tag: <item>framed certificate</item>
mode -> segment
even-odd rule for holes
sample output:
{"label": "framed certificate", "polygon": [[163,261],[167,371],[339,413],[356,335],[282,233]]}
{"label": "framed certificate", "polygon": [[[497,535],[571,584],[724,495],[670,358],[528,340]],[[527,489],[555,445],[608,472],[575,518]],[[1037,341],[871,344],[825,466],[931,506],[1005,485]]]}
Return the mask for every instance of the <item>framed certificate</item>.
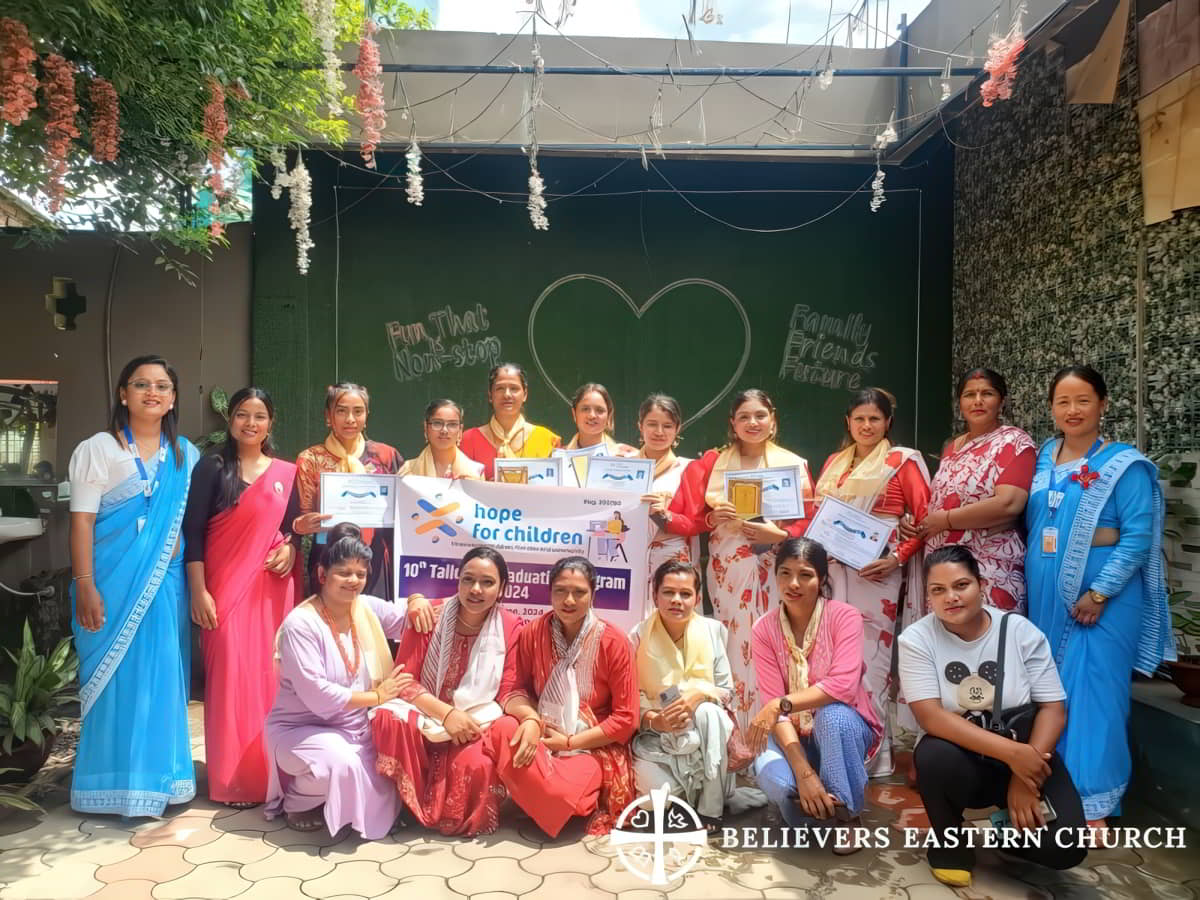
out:
{"label": "framed certificate", "polygon": [[563,462],[562,458],[506,459],[497,458],[494,463],[494,482],[516,484],[531,484],[543,486],[561,486],[563,476]]}
{"label": "framed certificate", "polygon": [[817,512],[806,531],[806,536],[821,543],[829,555],[857,571],[880,557],[888,545],[888,540],[894,528],[892,524],[862,511],[836,498],[827,496],[822,499]]}
{"label": "framed certificate", "polygon": [[[784,520],[804,518],[804,512],[802,490],[803,480],[798,466],[779,467],[732,471],[725,472],[725,495],[738,511],[739,518],[752,518],[760,515],[769,520]],[[751,483],[758,484],[758,498],[754,497],[754,488]],[[756,505],[757,511],[751,511]]]}
{"label": "framed certificate", "polygon": [[606,489],[645,494],[651,491],[655,461],[651,459],[629,458],[606,456],[596,456],[589,461],[586,474],[585,487],[593,489]]}
{"label": "framed certificate", "polygon": [[552,458],[566,459],[564,486],[584,487],[586,483],[589,461],[592,457],[607,456],[607,450],[606,445],[602,442],[586,448],[578,449],[572,449],[558,448],[552,451]]}
{"label": "framed certificate", "polygon": [[349,522],[364,528],[392,527],[394,519],[394,496],[396,475],[388,474],[353,473],[335,473],[323,472],[320,476],[320,513],[333,516],[327,523],[333,525],[342,522]]}

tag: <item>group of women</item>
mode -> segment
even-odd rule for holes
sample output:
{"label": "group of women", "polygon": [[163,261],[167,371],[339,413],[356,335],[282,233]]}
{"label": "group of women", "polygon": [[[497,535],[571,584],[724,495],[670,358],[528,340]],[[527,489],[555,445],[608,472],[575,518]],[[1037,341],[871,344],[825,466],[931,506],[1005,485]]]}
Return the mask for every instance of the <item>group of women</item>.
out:
{"label": "group of women", "polygon": [[[1171,648],[1158,555],[1163,508],[1152,465],[1132,447],[1103,439],[1100,429],[1108,392],[1100,375],[1084,365],[1064,368],[1049,387],[1058,435],[1037,450],[1026,432],[1002,422],[1005,379],[986,368],[967,373],[956,389],[965,430],[946,445],[932,481],[920,453],[889,441],[895,401],[882,389],[861,391],[848,403],[843,443],[812,480],[807,461],[777,444],[778,412],[766,392],[737,393],[730,409],[728,445],[690,460],[675,455],[684,416],[673,398],[654,393],[639,408],[637,449],[613,438],[613,401],[602,384],[584,384],[571,402],[577,432],[566,445],[655,460],[652,493],[643,498],[656,528],[646,566],[653,602],[632,635],[623,634],[591,611],[596,572],[584,557],[562,559],[551,574],[548,614],[524,624],[502,606],[508,568],[499,552],[482,546],[464,557],[457,597],[392,603],[390,534],[329,523],[318,512],[321,471],[393,473],[489,479],[496,459],[549,456],[562,440],[523,416],[530,387],[519,365],[500,365],[489,374],[490,421],[467,431],[459,404],[437,399],[425,410],[425,446],[412,460],[365,436],[370,396],[359,384],[332,385],[326,399],[327,438],[288,464],[271,452],[274,409],[266,392],[247,387],[230,398],[228,440],[203,461],[177,430],[178,377],[165,359],[139,356],[121,372],[110,428],[80,444],[71,459],[72,564],[84,718],[71,802],[79,810],[153,816],[194,796],[195,785],[187,733],[188,614],[204,631],[207,764],[211,799],[285,814],[296,829],[352,826],[367,838],[386,834],[403,806],[425,826],[464,836],[494,830],[500,801],[507,794],[551,835],[580,814],[592,833],[605,833],[632,799],[666,781],[708,821],[771,801],[786,822],[852,822],[862,809],[868,776],[892,772],[892,737],[908,728],[924,731],[914,772],[927,806],[942,809],[942,827],[967,804],[925,793],[949,759],[929,737],[965,744],[937,710],[973,714],[943,682],[968,683],[996,666],[920,668],[917,640],[979,642],[1003,619],[1025,647],[1047,642],[1036,689],[1003,693],[1066,711],[1038,716],[1027,745],[1061,753],[1061,767],[1014,764],[1012,783],[1078,785],[1082,811],[1095,826],[1118,812],[1131,764],[1125,736],[1132,670],[1151,671]],[[896,526],[879,559],[856,572],[802,536],[822,499],[833,496]],[[795,465],[802,478],[803,517],[790,521],[745,521],[723,495],[725,471]],[[704,618],[697,537],[708,535],[707,590],[714,617]],[[309,563],[307,596],[300,537],[315,536]],[[966,871],[970,860],[955,859],[940,870]]]}

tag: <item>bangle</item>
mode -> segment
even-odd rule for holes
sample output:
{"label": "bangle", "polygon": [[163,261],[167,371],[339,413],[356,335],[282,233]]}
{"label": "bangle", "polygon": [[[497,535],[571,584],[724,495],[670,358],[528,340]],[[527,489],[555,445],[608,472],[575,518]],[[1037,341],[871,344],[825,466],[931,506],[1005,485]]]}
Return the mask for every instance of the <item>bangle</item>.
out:
{"label": "bangle", "polygon": [[804,779],[810,777],[816,777],[817,773],[811,769],[800,778]]}
{"label": "bangle", "polygon": [[713,523],[712,518],[713,513],[711,511],[705,515],[703,520],[705,527],[711,530],[715,527]]}
{"label": "bangle", "polygon": [[947,508],[945,517],[946,521],[947,530],[951,530],[952,528],[950,519],[949,514],[950,510]]}
{"label": "bangle", "polygon": [[93,573],[85,573],[87,574],[77,575],[73,576],[72,580],[77,581],[85,579],[93,579]]}
{"label": "bangle", "polygon": [[375,696],[375,701],[374,706],[380,706],[383,701],[380,694],[378,690],[373,690],[372,692]]}
{"label": "bangle", "polygon": [[566,749],[571,751],[571,743],[572,735],[567,735],[566,740]]}
{"label": "bangle", "polygon": [[445,723],[449,716],[451,714],[456,711],[456,707],[451,706],[447,713],[443,717],[440,724],[444,727]]}

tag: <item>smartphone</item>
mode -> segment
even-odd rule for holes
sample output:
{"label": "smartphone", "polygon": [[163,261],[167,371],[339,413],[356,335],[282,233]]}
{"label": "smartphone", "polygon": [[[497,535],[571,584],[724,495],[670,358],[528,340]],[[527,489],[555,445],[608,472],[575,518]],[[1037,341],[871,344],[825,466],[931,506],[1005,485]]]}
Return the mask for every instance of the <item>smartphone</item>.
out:
{"label": "smartphone", "polygon": [[665,708],[680,697],[680,691],[677,685],[672,685],[660,693],[660,702],[662,707]]}
{"label": "smartphone", "polygon": [[[990,814],[989,819],[993,828],[999,829],[1014,828],[1008,809],[1002,809]],[[1052,822],[1057,818],[1056,813],[1049,801],[1046,799],[1041,800],[1041,811],[1044,819],[1047,824]]]}

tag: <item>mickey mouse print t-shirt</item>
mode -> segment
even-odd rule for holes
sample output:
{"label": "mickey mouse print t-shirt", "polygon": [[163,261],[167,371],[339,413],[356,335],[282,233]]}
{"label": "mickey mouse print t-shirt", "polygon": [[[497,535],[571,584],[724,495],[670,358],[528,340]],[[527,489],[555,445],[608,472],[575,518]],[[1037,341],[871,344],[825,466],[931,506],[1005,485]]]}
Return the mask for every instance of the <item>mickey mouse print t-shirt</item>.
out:
{"label": "mickey mouse print t-shirt", "polygon": [[[934,614],[929,614],[903,631],[899,638],[898,670],[904,696],[909,703],[938,698],[945,709],[956,714],[986,712],[988,722],[993,704],[998,666],[1001,611],[985,607],[990,623],[986,632],[974,641],[964,641],[946,629]],[[1065,700],[1065,693],[1045,635],[1023,615],[1009,614],[1006,643],[1003,703],[1006,710],[1032,702],[1041,703]]]}

